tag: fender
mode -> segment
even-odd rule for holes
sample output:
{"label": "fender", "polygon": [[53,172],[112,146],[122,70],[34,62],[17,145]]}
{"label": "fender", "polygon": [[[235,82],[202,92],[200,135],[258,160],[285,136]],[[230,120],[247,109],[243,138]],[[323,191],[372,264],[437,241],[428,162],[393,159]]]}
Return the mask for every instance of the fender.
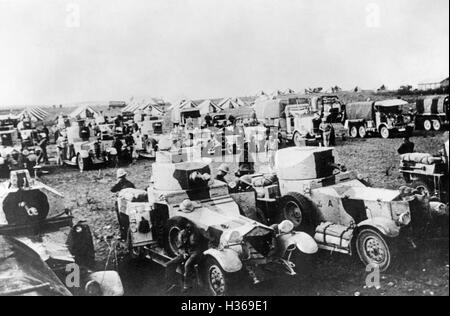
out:
{"label": "fender", "polygon": [[204,255],[208,255],[216,259],[221,266],[224,271],[228,273],[233,273],[237,272],[241,270],[243,266],[241,261],[237,252],[231,249],[225,249],[221,250],[213,249],[209,249],[203,253]]}
{"label": "fender", "polygon": [[84,159],[89,157],[89,152],[85,150],[80,150],[79,154],[81,158],[82,158]]}
{"label": "fender", "polygon": [[4,158],[0,157],[0,166],[5,164],[5,162]]}
{"label": "fender", "polygon": [[101,290],[102,296],[124,296],[124,290],[123,285],[121,279],[119,275],[116,271],[102,271],[98,272],[91,273],[88,277],[87,283],[90,281],[94,281],[99,285]]}
{"label": "fender", "polygon": [[358,224],[358,228],[363,228],[361,227],[368,226],[374,228],[378,230],[383,234],[388,237],[392,238],[397,237],[400,235],[400,227],[391,219],[386,218],[382,217],[376,217],[363,221]]}
{"label": "fender", "polygon": [[112,147],[108,149],[107,148],[107,152],[111,155],[113,156],[117,155],[117,149],[113,147]]}
{"label": "fender", "polygon": [[285,253],[291,246],[295,245],[302,253],[307,254],[314,254],[318,252],[318,246],[314,239],[309,235],[303,232],[296,232],[282,235],[277,238],[280,249],[280,253],[281,257],[284,257]]}

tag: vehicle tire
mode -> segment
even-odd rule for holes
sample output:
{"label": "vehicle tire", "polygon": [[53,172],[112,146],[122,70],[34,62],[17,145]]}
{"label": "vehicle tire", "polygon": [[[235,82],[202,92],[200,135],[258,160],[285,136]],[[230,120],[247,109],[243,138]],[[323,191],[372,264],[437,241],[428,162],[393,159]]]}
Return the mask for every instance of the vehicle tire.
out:
{"label": "vehicle tire", "polygon": [[361,125],[358,130],[358,134],[360,138],[365,138],[367,136],[367,132],[365,127],[362,125]]}
{"label": "vehicle tire", "polygon": [[383,139],[387,139],[390,138],[391,134],[389,129],[385,126],[382,126],[380,129],[380,134]]}
{"label": "vehicle tire", "polygon": [[423,125],[424,130],[426,131],[430,131],[432,130],[432,126],[433,126],[430,120],[424,120]]}
{"label": "vehicle tire", "polygon": [[428,197],[432,197],[435,190],[435,189],[432,184],[427,182],[423,180],[414,180],[411,184],[411,185],[409,186],[418,191],[422,194]]}
{"label": "vehicle tire", "polygon": [[354,125],[352,126],[351,127],[349,132],[349,136],[352,138],[357,138],[358,136],[358,128]]}
{"label": "vehicle tire", "polygon": [[279,223],[285,220],[289,220],[293,223],[296,230],[304,231],[309,234],[313,234],[315,229],[314,223],[313,214],[315,207],[313,204],[313,202],[304,196],[298,193],[291,192],[281,198],[281,208],[279,216],[277,222]]}
{"label": "vehicle tire", "polygon": [[301,133],[296,132],[293,137],[293,141],[295,146],[298,147],[302,147],[303,145],[302,139],[303,140],[300,134]]}
{"label": "vehicle tire", "polygon": [[435,131],[440,131],[442,127],[442,125],[440,121],[438,120],[433,120],[432,123],[434,132]]}
{"label": "vehicle tire", "polygon": [[185,218],[181,217],[175,217],[167,221],[166,227],[164,231],[164,247],[167,254],[171,257],[175,257],[180,254],[179,250],[180,244],[179,245],[178,235],[186,226],[190,221]]}
{"label": "vehicle tire", "polygon": [[81,158],[81,156],[79,153],[77,156],[77,166],[80,171],[81,172],[82,172],[89,169],[91,166],[91,159],[89,158]]}
{"label": "vehicle tire", "polygon": [[216,259],[210,256],[207,256],[204,263],[202,265],[202,272],[206,290],[213,296],[226,296],[230,291],[231,281],[230,274],[226,273]]}
{"label": "vehicle tire", "polygon": [[380,272],[385,272],[390,267],[391,263],[391,252],[388,241],[380,234],[377,230],[369,228],[365,228],[360,231],[357,236],[356,243],[356,248],[359,258],[365,266],[371,265],[369,264],[375,265],[379,268]]}

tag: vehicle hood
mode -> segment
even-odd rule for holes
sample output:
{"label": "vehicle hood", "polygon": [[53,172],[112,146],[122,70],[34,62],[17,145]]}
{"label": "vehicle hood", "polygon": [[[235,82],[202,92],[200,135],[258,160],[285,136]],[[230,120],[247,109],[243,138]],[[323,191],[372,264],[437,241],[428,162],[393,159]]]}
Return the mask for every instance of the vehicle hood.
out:
{"label": "vehicle hood", "polygon": [[9,295],[23,295],[46,296],[71,296],[71,294],[58,278],[44,262],[40,258],[34,251],[13,238],[0,236],[0,296]]}

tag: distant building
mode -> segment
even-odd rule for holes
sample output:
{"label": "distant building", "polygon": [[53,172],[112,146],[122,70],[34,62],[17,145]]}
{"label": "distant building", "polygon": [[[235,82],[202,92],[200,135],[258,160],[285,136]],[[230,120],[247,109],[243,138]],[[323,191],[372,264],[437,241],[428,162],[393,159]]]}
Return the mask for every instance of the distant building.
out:
{"label": "distant building", "polygon": [[418,85],[418,89],[422,91],[434,90],[441,89],[448,89],[449,85],[449,78],[447,78],[439,82],[425,83],[421,83]]}

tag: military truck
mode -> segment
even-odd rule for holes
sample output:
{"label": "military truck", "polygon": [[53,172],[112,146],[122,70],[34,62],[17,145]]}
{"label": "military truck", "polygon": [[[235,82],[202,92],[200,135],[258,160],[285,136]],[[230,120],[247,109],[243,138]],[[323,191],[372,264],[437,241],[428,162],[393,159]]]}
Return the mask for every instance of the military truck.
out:
{"label": "military truck", "polygon": [[113,139],[109,138],[109,139],[100,140],[94,136],[92,130],[88,131],[90,132],[89,139],[83,140],[80,133],[81,129],[81,125],[75,124],[68,128],[67,129],[67,144],[63,151],[63,160],[66,165],[78,167],[80,171],[87,170],[96,166],[100,166],[117,161],[117,151],[113,146]]}
{"label": "military truck", "polygon": [[[63,206],[63,195],[52,188],[32,178],[27,170],[11,171],[10,180],[0,183],[0,239],[16,248],[25,249],[28,257],[31,261],[22,263],[20,267],[25,272],[39,273],[39,278],[48,278],[45,282],[33,283],[31,290],[25,282],[19,282],[22,276],[17,269],[11,279],[2,280],[2,284],[8,282],[5,286],[9,293],[14,290],[32,292],[43,289],[47,286],[47,291],[51,292],[48,286],[52,283],[57,283],[53,278],[53,272],[67,287],[66,277],[77,268],[80,276],[79,280],[72,279],[79,285],[70,289],[73,294],[80,295],[92,294],[101,295],[123,295],[123,288],[119,275],[114,271],[105,271],[95,272],[95,254],[91,231],[85,222],[81,221],[74,225],[72,213]],[[61,289],[59,294],[66,294],[67,290]],[[12,255],[20,255],[12,250]],[[39,270],[33,270],[35,266],[39,266]],[[12,261],[15,256],[8,259]],[[52,273],[47,270],[51,269]]]}
{"label": "military truck", "polygon": [[345,116],[345,126],[348,131],[350,137],[355,138],[359,137],[364,138],[369,135],[381,135],[382,138],[386,139],[398,134],[410,135],[414,129],[415,125],[414,121],[411,115],[405,114],[403,110],[404,106],[408,105],[408,102],[398,99],[364,102],[350,103],[346,105]]}
{"label": "military truck", "polygon": [[417,128],[422,128],[426,131],[432,131],[430,130],[438,131],[442,129],[442,127],[449,124],[449,114],[450,110],[449,103],[449,99],[448,95],[444,96],[433,96],[421,98],[416,101],[416,107],[415,122]]}
{"label": "military truck", "polygon": [[[448,228],[448,208],[442,203],[430,200],[419,192],[404,190],[390,190],[370,187],[365,180],[360,177],[353,171],[347,171],[344,166],[338,165],[335,160],[332,148],[295,147],[279,150],[275,159],[276,181],[269,185],[260,181],[261,175],[256,175],[249,181],[257,193],[258,205],[263,211],[270,224],[290,219],[298,230],[306,231],[313,236],[321,249],[352,255],[356,253],[365,265],[372,264],[377,265],[382,272],[388,269],[392,261],[394,241],[407,241],[408,245],[415,246],[414,241],[420,241],[428,238],[445,236],[445,222]],[[441,222],[443,226],[433,225]]]}
{"label": "military truck", "polygon": [[182,251],[179,240],[181,231],[189,224],[202,235],[202,257],[198,266],[199,282],[213,295],[226,295],[231,290],[233,276],[239,275],[256,283],[279,274],[296,275],[295,264],[291,261],[294,255],[309,257],[317,251],[317,245],[312,237],[304,233],[293,232],[293,224],[287,221],[275,227],[268,227],[244,216],[240,212],[239,207],[229,195],[227,184],[211,179],[210,159],[201,158],[201,152],[197,149],[186,148],[179,152],[158,152],[152,175],[153,182],[147,192],[135,193],[122,189],[118,199],[118,214],[122,237],[126,235],[129,252],[136,257],[146,258],[166,267],[170,261],[180,255]]}

